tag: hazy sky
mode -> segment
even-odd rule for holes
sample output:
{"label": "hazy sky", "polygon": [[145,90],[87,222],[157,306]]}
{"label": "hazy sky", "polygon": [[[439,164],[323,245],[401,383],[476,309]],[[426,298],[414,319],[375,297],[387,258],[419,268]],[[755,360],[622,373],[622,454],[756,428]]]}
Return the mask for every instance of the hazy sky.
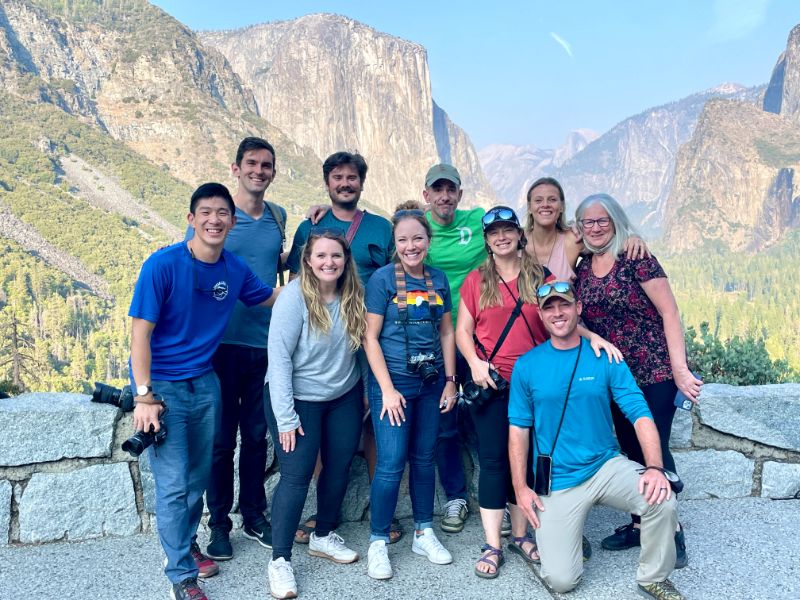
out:
{"label": "hazy sky", "polygon": [[269,21],[292,19],[310,13],[332,12],[356,19],[381,31],[422,44],[427,48],[434,100],[469,134],[478,149],[491,143],[532,144],[546,149],[562,144],[568,132],[581,127],[604,132],[623,119],[647,109],[726,82],[754,85],[766,83],[792,27],[800,22],[800,0],[595,0],[462,2],[353,0],[326,2],[310,0],[255,1],[155,0],[156,4],[192,29],[229,29]]}

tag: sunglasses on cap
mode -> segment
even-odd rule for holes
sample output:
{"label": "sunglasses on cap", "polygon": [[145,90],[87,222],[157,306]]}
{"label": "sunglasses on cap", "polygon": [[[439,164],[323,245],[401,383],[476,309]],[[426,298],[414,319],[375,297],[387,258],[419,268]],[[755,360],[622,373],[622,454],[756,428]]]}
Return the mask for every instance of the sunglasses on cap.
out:
{"label": "sunglasses on cap", "polygon": [[402,218],[400,217],[410,216],[417,217],[424,216],[424,211],[417,209],[402,209],[395,212],[393,216],[396,218]]}
{"label": "sunglasses on cap", "polygon": [[557,281],[557,282],[542,284],[537,290],[537,298],[544,298],[553,291],[564,294],[572,292],[572,287],[569,282]]}
{"label": "sunglasses on cap", "polygon": [[486,212],[482,219],[482,224],[484,230],[496,222],[510,222],[519,227],[519,222],[515,213],[512,209],[505,207],[496,207],[498,208],[493,208]]}

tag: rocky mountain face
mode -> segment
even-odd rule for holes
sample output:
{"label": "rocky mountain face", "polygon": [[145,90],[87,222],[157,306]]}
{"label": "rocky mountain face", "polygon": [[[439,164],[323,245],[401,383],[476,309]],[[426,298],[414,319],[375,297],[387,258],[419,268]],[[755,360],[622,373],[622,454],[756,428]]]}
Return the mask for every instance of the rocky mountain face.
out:
{"label": "rocky mountain face", "polygon": [[791,117],[800,118],[800,25],[796,25],[790,32],[786,49],[778,59],[768,86],[763,105],[765,111]]}
{"label": "rocky mountain face", "polygon": [[482,166],[491,184],[502,200],[510,206],[517,207],[524,211],[527,191],[531,183],[540,177],[552,174],[554,170],[583,149],[600,135],[591,130],[581,129],[570,132],[565,143],[557,149],[541,149],[531,145],[518,146],[506,144],[493,144],[481,149],[478,154]]}
{"label": "rocky mountain face", "polygon": [[67,3],[50,0],[5,0],[0,7],[0,80],[7,90],[31,100],[49,102],[93,124],[192,186],[212,178],[228,182],[231,151],[245,134],[268,136],[289,155],[303,155],[303,151],[258,116],[256,101],[221,54],[203,47],[189,29],[143,0]]}
{"label": "rocky mountain face", "polygon": [[800,128],[797,123],[800,112],[800,25],[790,32],[786,50],[779,59],[764,97],[763,108],[735,101],[715,101],[707,104],[692,138],[681,150],[676,163],[674,184],[667,203],[665,242],[672,251],[690,250],[711,239],[732,250],[757,251],[775,244],[787,230],[800,226]]}
{"label": "rocky mountain face", "polygon": [[370,164],[364,197],[388,211],[401,200],[420,198],[425,173],[431,165],[441,161],[451,162],[462,172],[466,203],[490,203],[495,195],[483,174],[474,149],[466,134],[433,102],[426,51],[422,46],[385,34],[345,17],[317,14],[290,21],[267,23],[233,31],[205,32],[198,34],[205,45],[219,50],[228,60],[237,74],[253,90],[260,114],[299,144],[311,148],[320,160],[338,150],[358,150]]}
{"label": "rocky mountain face", "polygon": [[680,146],[690,139],[703,108],[708,101],[715,98],[734,98],[749,102],[757,102],[762,90],[758,88],[746,88],[733,84],[726,84],[665,105],[652,108],[621,122],[587,146],[551,174],[562,183],[566,193],[570,211],[584,198],[592,193],[603,192],[611,194],[624,205],[634,223],[638,223],[642,232],[648,236],[658,236],[663,225],[666,208],[665,203],[672,187],[677,155]]}

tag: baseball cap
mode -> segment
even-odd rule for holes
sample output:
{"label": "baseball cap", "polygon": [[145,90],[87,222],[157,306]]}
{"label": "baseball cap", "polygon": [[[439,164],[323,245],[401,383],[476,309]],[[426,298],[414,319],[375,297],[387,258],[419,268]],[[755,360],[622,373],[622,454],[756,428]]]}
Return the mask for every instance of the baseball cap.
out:
{"label": "baseball cap", "polygon": [[460,188],[461,184],[461,178],[457,169],[451,165],[447,164],[437,164],[430,168],[425,179],[425,186],[430,187],[438,180],[444,179],[453,183]]}
{"label": "baseball cap", "polygon": [[487,211],[482,218],[482,226],[484,233],[493,225],[501,223],[507,223],[512,225],[518,229],[522,229],[518,218],[515,212],[512,208],[505,206],[495,206]]}
{"label": "baseball cap", "polygon": [[571,283],[563,281],[556,281],[542,284],[537,290],[537,298],[539,306],[543,307],[548,300],[554,297],[563,299],[571,303],[575,303],[576,299],[574,289]]}

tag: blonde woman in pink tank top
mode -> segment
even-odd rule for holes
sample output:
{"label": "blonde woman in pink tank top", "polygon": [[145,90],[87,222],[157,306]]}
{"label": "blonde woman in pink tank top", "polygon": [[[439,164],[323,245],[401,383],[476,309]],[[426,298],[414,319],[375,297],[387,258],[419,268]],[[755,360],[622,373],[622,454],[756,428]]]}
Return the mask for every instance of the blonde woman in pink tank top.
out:
{"label": "blonde woman in pink tank top", "polygon": [[[586,251],[580,234],[568,226],[565,215],[566,209],[563,188],[555,178],[543,177],[534,181],[527,193],[527,206],[528,216],[525,231],[528,242],[526,250],[530,255],[536,257],[539,263],[547,267],[558,281],[572,281],[575,277],[575,267],[581,254]],[[651,256],[646,244],[640,237],[634,236],[628,239],[625,248],[628,258],[642,258]]]}

